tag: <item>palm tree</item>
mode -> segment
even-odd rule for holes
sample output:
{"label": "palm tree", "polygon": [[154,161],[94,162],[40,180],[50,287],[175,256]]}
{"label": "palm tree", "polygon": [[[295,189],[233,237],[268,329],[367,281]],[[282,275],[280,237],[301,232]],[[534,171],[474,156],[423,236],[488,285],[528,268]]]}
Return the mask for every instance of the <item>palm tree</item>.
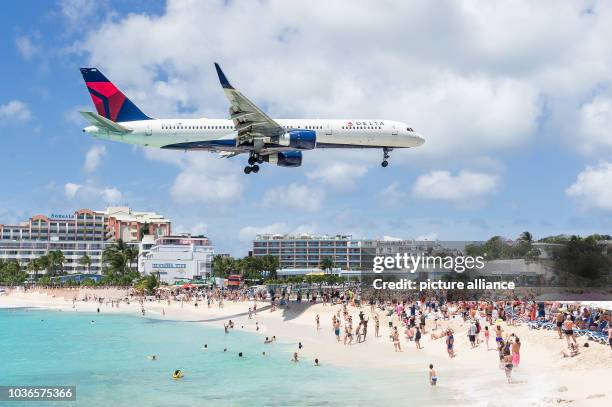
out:
{"label": "palm tree", "polygon": [[102,254],[102,261],[105,267],[105,273],[112,276],[116,276],[120,278],[126,278],[133,274],[132,265],[138,255],[138,249],[132,247],[126,244],[120,239],[113,244],[106,247]]}
{"label": "palm tree", "polygon": [[277,271],[279,268],[279,261],[278,257],[270,255],[265,256],[261,257],[261,266],[263,270],[268,272],[268,279],[277,279]]}
{"label": "palm tree", "polygon": [[328,257],[326,257],[321,260],[319,267],[324,271],[331,274],[332,269],[336,266],[332,258]]}
{"label": "palm tree", "polygon": [[64,273],[63,266],[66,260],[65,256],[61,250],[54,250],[49,252],[47,255],[48,260],[47,269],[51,276],[63,275]]}
{"label": "palm tree", "polygon": [[87,270],[87,274],[90,274],[90,268],[92,261],[90,257],[86,254],[84,254],[80,259],[79,257],[78,263],[82,266],[86,266]]}
{"label": "palm tree", "polygon": [[518,239],[527,243],[531,243],[533,240],[533,236],[530,232],[526,231],[523,231]]}
{"label": "palm tree", "polygon": [[38,280],[38,268],[37,259],[33,259],[28,263],[27,268],[29,274],[34,274],[34,280]]}
{"label": "palm tree", "polygon": [[213,276],[217,277],[226,278],[229,272],[235,268],[237,262],[234,258],[220,255],[216,255],[213,259],[212,264],[212,272]]}

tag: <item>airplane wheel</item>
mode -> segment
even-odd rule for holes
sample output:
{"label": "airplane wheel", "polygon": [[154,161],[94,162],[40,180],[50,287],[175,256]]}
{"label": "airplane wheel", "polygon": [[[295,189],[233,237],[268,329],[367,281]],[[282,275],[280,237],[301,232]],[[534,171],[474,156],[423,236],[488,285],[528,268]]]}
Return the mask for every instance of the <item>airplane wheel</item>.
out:
{"label": "airplane wheel", "polygon": [[252,168],[252,172],[254,173],[258,173],[259,169],[260,169],[259,165],[254,165]]}
{"label": "airplane wheel", "polygon": [[386,160],[384,160],[381,164],[382,167],[387,167],[388,165],[388,161]]}
{"label": "airplane wheel", "polygon": [[254,156],[250,156],[252,157],[249,157],[248,162],[249,165],[254,165],[257,160]]}
{"label": "airplane wheel", "polygon": [[244,173],[246,174],[250,174],[252,170],[252,168],[248,166],[247,165],[244,169]]}

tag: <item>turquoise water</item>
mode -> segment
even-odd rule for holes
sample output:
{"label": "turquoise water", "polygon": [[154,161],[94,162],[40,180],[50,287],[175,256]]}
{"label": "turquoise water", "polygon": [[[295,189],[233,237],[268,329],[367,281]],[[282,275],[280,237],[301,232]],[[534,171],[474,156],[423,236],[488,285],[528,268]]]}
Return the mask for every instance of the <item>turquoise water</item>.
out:
{"label": "turquoise water", "polygon": [[[250,333],[234,331],[227,335],[219,328],[183,322],[163,321],[123,315],[112,315],[20,309],[14,310],[0,309],[0,385],[77,385],[77,402],[0,402],[0,405],[31,406],[53,405],[66,406],[349,406],[405,405],[409,404],[438,405],[448,398],[448,391],[442,388],[432,389],[427,385],[425,374],[391,374],[374,368],[362,371],[327,365],[315,367],[309,359],[296,364],[289,362],[292,347],[279,343],[264,345],[260,336]],[[179,368],[186,374],[183,380],[171,380],[171,372]],[[200,350],[204,342],[211,349],[206,352]],[[157,362],[147,359],[152,354],[158,355]],[[237,355],[240,350],[246,355],[241,360]],[[260,356],[264,350],[269,356]]]}

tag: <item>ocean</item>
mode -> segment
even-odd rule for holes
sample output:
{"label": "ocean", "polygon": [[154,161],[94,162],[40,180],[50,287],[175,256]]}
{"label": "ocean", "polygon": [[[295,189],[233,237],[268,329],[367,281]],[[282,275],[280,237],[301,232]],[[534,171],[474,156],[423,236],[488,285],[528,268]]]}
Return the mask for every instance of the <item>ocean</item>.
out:
{"label": "ocean", "polygon": [[[76,385],[76,402],[0,402],[1,406],[144,406],[354,406],[443,405],[450,398],[449,390],[442,387],[432,388],[428,385],[426,370],[419,373],[386,371],[375,366],[366,370],[328,365],[314,366],[312,360],[303,359],[298,363],[290,363],[293,347],[284,343],[264,344],[261,336],[236,329],[227,335],[218,327],[210,327],[195,323],[160,320],[117,314],[112,315],[27,309],[0,309],[0,385]],[[181,369],[186,376],[180,380],[170,378],[175,369]],[[157,357],[156,362],[149,359],[154,353]],[[204,344],[208,345],[208,352],[201,349]],[[238,357],[238,352],[243,352],[244,358]]]}

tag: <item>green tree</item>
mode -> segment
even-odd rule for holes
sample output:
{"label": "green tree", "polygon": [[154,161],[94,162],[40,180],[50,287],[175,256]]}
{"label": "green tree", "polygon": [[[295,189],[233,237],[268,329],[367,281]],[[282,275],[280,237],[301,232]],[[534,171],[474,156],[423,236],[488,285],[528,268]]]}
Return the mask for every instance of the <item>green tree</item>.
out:
{"label": "green tree", "polygon": [[554,251],[552,255],[555,266],[555,270],[560,276],[562,281],[569,282],[577,282],[587,280],[596,280],[610,275],[611,263],[610,258],[604,255],[596,240],[591,236],[586,238],[582,238],[578,236],[571,236],[568,242],[560,248]]}
{"label": "green tree", "polygon": [[335,264],[332,258],[330,257],[324,257],[321,261],[319,265],[320,269],[327,273],[331,274],[332,270],[335,266]]}
{"label": "green tree", "polygon": [[236,267],[235,266],[236,260],[231,257],[219,255],[214,255],[212,263],[212,272],[213,276],[222,278],[226,278]]}
{"label": "green tree", "polygon": [[522,232],[518,240],[531,244],[533,240],[533,236],[530,232],[526,231]]}
{"label": "green tree", "polygon": [[237,262],[237,268],[242,276],[244,280],[251,281],[256,280],[258,281],[262,279],[263,263],[262,259],[260,257],[252,256],[248,256],[241,259]]}
{"label": "green tree", "polygon": [[271,279],[277,279],[277,272],[280,266],[278,257],[270,255],[266,255],[261,257],[261,266],[263,271],[267,272],[267,277]]}
{"label": "green tree", "polygon": [[90,269],[92,261],[90,257],[86,254],[84,254],[78,261],[79,265],[84,266],[86,267],[87,273],[88,274],[90,274]]}
{"label": "green tree", "polygon": [[18,262],[14,261],[10,261],[1,265],[0,270],[0,282],[13,285],[19,285],[24,283],[27,278],[27,273],[22,270]]}
{"label": "green tree", "polygon": [[38,280],[38,273],[39,271],[44,269],[44,267],[42,267],[38,258],[34,259],[33,259],[28,263],[27,268],[28,272],[34,276],[34,280]]}
{"label": "green tree", "polygon": [[108,284],[129,285],[133,282],[133,280],[139,277],[139,273],[132,268],[134,262],[138,255],[138,250],[126,244],[121,239],[111,245],[107,246],[104,250],[102,255],[103,271],[105,277],[103,281]]}
{"label": "green tree", "polygon": [[38,279],[37,284],[44,286],[50,286],[52,283],[52,281],[50,277],[45,275]]}
{"label": "green tree", "polygon": [[64,274],[64,264],[66,260],[65,256],[61,250],[54,250],[47,253],[46,257],[49,262],[46,262],[47,270],[47,275],[52,277],[62,275]]}
{"label": "green tree", "polygon": [[143,293],[150,295],[154,294],[155,289],[158,285],[158,281],[153,273],[148,275],[140,278],[135,285],[136,290]]}

